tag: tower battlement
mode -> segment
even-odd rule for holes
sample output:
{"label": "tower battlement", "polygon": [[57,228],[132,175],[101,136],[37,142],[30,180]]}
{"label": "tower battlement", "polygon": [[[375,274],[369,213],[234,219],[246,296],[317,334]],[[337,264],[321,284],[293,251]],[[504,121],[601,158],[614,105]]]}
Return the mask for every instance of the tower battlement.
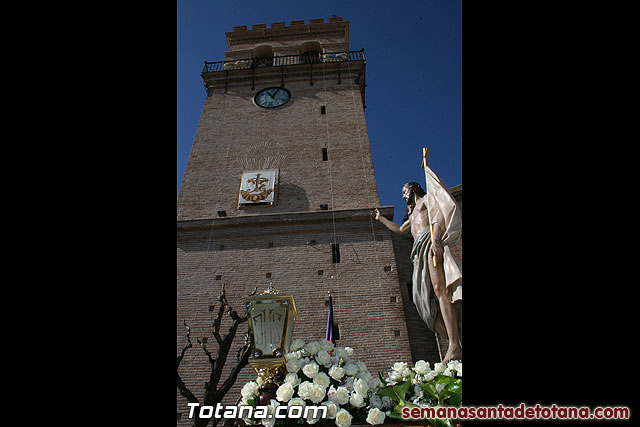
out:
{"label": "tower battlement", "polygon": [[233,31],[226,33],[227,43],[229,47],[229,51],[225,53],[227,59],[237,58],[239,54],[263,45],[270,45],[275,53],[284,54],[298,53],[295,48],[299,48],[306,42],[318,42],[326,52],[348,51],[349,35],[349,22],[340,17],[331,17],[326,23],[323,18],[311,19],[307,23],[303,20],[290,21],[288,27],[286,22],[279,22],[271,23],[269,28],[266,24],[253,24],[249,30],[246,25],[232,27]]}

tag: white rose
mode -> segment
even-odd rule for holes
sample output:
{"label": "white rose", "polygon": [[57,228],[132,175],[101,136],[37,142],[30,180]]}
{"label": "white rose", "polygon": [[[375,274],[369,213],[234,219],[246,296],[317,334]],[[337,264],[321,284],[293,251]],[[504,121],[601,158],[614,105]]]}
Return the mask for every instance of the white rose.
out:
{"label": "white rose", "polygon": [[362,379],[369,384],[374,380],[374,378],[372,374],[368,371],[365,372],[360,374],[360,379]]}
{"label": "white rose", "polygon": [[320,348],[323,350],[328,352],[332,351],[335,347],[335,345],[331,342],[325,339],[323,339],[319,341]]}
{"label": "white rose", "polygon": [[415,364],[414,369],[417,374],[424,375],[430,371],[430,367],[428,362],[425,362],[424,360],[420,360]]}
{"label": "white rose", "polygon": [[288,373],[285,378],[285,382],[291,384],[292,387],[295,387],[300,384],[301,380],[300,379],[297,375],[296,373]]}
{"label": "white rose", "polygon": [[447,367],[443,372],[442,374],[446,376],[453,377],[454,377],[454,375],[451,369]]}
{"label": "white rose", "polygon": [[260,420],[263,427],[273,427],[276,421],[276,418],[274,417],[272,418],[265,418]]}
{"label": "white rose", "polygon": [[294,339],[291,344],[290,346],[290,350],[294,351],[302,349],[304,347],[305,341],[301,339]]}
{"label": "white rose", "polygon": [[362,374],[366,372],[368,372],[367,368],[364,362],[360,361],[358,361],[357,364],[360,374]]}
{"label": "white rose", "polygon": [[349,376],[355,376],[358,372],[358,366],[352,363],[349,363],[344,366],[345,375],[346,374]]}
{"label": "white rose", "polygon": [[258,394],[258,384],[255,382],[248,382],[248,383],[244,385],[241,391],[241,394],[243,398],[248,399]]}
{"label": "white rose", "polygon": [[336,380],[340,380],[345,374],[345,372],[343,368],[336,365],[335,365],[330,368],[329,372],[329,376],[334,379]]}
{"label": "white rose", "polygon": [[348,356],[352,356],[354,351],[353,348],[349,347],[345,347],[345,350]]}
{"label": "white rose", "polygon": [[438,373],[439,374],[443,373],[446,368],[444,364],[440,362],[438,362],[434,364],[434,370],[437,376]]}
{"label": "white rose", "polygon": [[318,374],[319,370],[319,366],[318,364],[314,362],[310,362],[304,366],[302,370],[305,375],[310,378],[313,378]]}
{"label": "white rose", "polygon": [[317,343],[319,342],[309,342],[304,348],[310,355],[314,355],[315,354],[320,350],[320,345]]}
{"label": "white rose", "polygon": [[424,381],[427,382],[432,381],[436,376],[436,375],[435,371],[431,371],[424,375]]}
{"label": "white rose", "polygon": [[400,373],[406,369],[407,367],[407,363],[403,362],[397,362],[393,364],[392,370],[395,372]]}
{"label": "white rose", "polygon": [[383,424],[385,419],[385,413],[379,409],[377,408],[373,408],[369,410],[368,415],[366,419],[367,422],[372,425]]}
{"label": "white rose", "polygon": [[350,427],[351,425],[352,416],[349,412],[344,409],[342,409],[336,413],[335,424],[339,427]]}
{"label": "white rose", "polygon": [[335,347],[334,351],[334,355],[339,359],[340,357],[345,358],[347,355],[346,351],[344,347]]}
{"label": "white rose", "polygon": [[311,392],[313,385],[312,383],[308,381],[304,381],[299,385],[298,390],[298,395],[303,399],[309,399],[311,394]]}
{"label": "white rose", "polygon": [[[314,424],[321,419],[322,419],[322,417],[321,413],[316,413],[316,411],[311,411],[307,412],[305,420],[306,420],[307,424]],[[313,416],[316,415],[316,417]]]}
{"label": "white rose", "polygon": [[300,365],[299,361],[295,359],[291,359],[286,362],[286,368],[287,372],[296,374],[295,373],[299,371],[300,367]]}
{"label": "white rose", "polygon": [[359,408],[364,406],[365,404],[364,399],[362,395],[356,392],[352,393],[350,397],[349,402],[353,407]]}
{"label": "white rose", "polygon": [[283,402],[288,402],[292,397],[294,393],[294,389],[293,387],[290,383],[286,382],[285,382],[277,389],[276,394],[277,400]]}
{"label": "white rose", "polygon": [[309,398],[312,402],[317,403],[321,402],[324,399],[325,395],[325,388],[321,386],[316,384],[311,388],[311,392],[310,393]]}
{"label": "white rose", "polygon": [[324,350],[319,350],[315,358],[316,361],[326,367],[332,366],[331,365],[331,357],[328,352]]}
{"label": "white rose", "polygon": [[288,403],[288,405],[289,407],[294,406],[299,406],[303,408],[307,405],[306,404],[304,400],[302,398],[298,397],[293,397],[295,398],[290,399]]}
{"label": "white rose", "polygon": [[413,372],[412,372],[410,368],[407,368],[403,370],[401,374],[403,379],[411,377]]}
{"label": "white rose", "polygon": [[357,379],[354,383],[354,390],[358,393],[362,395],[366,395],[366,394],[369,389],[367,382],[363,379]]}
{"label": "white rose", "polygon": [[394,382],[397,382],[402,380],[402,374],[394,371],[392,371],[389,376],[389,379]]}
{"label": "white rose", "polygon": [[381,380],[379,378],[375,378],[375,377],[368,383],[370,388],[371,389],[375,389],[379,388],[382,384]]}
{"label": "white rose", "polygon": [[313,379],[313,383],[322,387],[325,389],[330,386],[330,380],[328,375],[323,372],[319,372]]}
{"label": "white rose", "polygon": [[459,360],[452,360],[448,362],[447,367],[451,369],[455,369],[457,365],[461,363]]}
{"label": "white rose", "polygon": [[447,366],[447,369],[451,370],[455,370],[457,372],[457,376],[461,376],[462,368],[462,362],[457,360],[453,360],[449,362]]}
{"label": "white rose", "polygon": [[326,401],[321,403],[322,406],[326,406],[327,408],[327,413],[326,418],[331,419],[335,419],[337,413],[339,408],[335,403],[335,402],[330,401]]}
{"label": "white rose", "polygon": [[354,390],[353,389],[353,386],[355,379],[354,377],[347,377],[343,385],[350,391]]}
{"label": "white rose", "polygon": [[291,352],[285,354],[285,360],[288,361],[292,359],[297,360],[299,359],[298,354],[297,352]]}
{"label": "white rose", "polygon": [[349,400],[350,395],[349,391],[346,387],[342,386],[341,386],[336,389],[334,393],[333,393],[328,396],[329,400],[334,402],[339,405],[343,405],[347,403]]}
{"label": "white rose", "polygon": [[268,412],[269,416],[267,418],[263,418],[261,421],[264,427],[273,427],[275,423],[276,419],[274,416],[275,412],[275,407],[280,406],[279,402],[276,401],[272,399],[270,404],[267,407]]}

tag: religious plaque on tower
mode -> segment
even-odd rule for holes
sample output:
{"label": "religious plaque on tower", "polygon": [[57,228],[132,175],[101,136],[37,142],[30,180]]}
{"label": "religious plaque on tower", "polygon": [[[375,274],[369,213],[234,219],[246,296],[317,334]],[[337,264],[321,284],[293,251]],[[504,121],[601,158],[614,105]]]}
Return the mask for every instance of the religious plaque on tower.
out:
{"label": "religious plaque on tower", "polygon": [[242,176],[239,194],[239,206],[266,204],[272,205],[275,201],[276,186],[278,178],[278,169],[271,169],[269,170],[261,170],[244,172]]}

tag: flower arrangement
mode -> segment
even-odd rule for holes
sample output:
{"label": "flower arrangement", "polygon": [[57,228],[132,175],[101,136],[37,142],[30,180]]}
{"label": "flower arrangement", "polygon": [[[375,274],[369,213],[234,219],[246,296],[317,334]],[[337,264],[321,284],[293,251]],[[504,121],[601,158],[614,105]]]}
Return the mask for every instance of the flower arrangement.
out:
{"label": "flower arrangement", "polygon": [[[277,386],[276,399],[272,399],[268,407],[268,414],[273,416],[276,407],[282,405],[303,407],[313,405],[327,406],[326,418],[315,418],[316,412],[308,412],[306,417],[298,418],[296,422],[300,424],[334,424],[339,427],[349,427],[353,424],[365,422],[373,426],[402,419],[402,408],[425,407],[460,406],[462,389],[462,362],[453,360],[447,364],[435,363],[432,369],[429,363],[421,360],[411,366],[403,362],[395,363],[385,378],[381,373],[375,378],[363,362],[353,359],[353,348],[336,346],[326,339],[307,343],[300,339],[295,339],[285,357],[287,374],[273,379]],[[263,379],[259,377],[254,381],[249,382],[242,387],[240,405],[256,407]],[[265,427],[277,427],[293,421],[269,416],[265,418],[243,418],[244,422],[252,425],[261,424]],[[452,425],[452,421],[445,419],[428,419],[436,427]]]}
{"label": "flower arrangement", "polygon": [[[376,394],[383,397],[390,397],[393,401],[394,407],[386,413],[390,419],[401,419],[402,408],[427,407],[460,406],[462,399],[462,362],[457,360],[450,361],[445,365],[441,363],[435,363],[432,370],[429,363],[419,359],[414,365],[410,366],[403,362],[395,363],[385,379],[380,374],[382,385]],[[428,419],[436,427],[452,425],[452,419]]]}
{"label": "flower arrangement", "polygon": [[[298,418],[297,424],[334,423],[339,427],[348,427],[352,424],[365,421],[372,425],[383,424],[387,410],[391,409],[393,399],[388,396],[379,397],[375,392],[382,384],[381,380],[370,373],[364,363],[353,359],[353,349],[349,347],[338,347],[326,339],[307,343],[300,339],[294,339],[291,344],[290,352],[285,355],[287,375],[283,378],[275,378],[274,382],[278,387],[276,393],[277,400],[272,399],[269,408],[269,414],[274,414],[276,406],[283,405],[293,406],[320,405],[327,407],[326,419],[314,418],[310,411],[306,418]],[[259,387],[264,381],[259,377],[254,381],[245,384],[241,391],[242,399],[239,405],[251,405],[255,407],[259,393]],[[242,418],[248,424],[261,424],[267,427],[284,424],[286,420],[273,418],[256,419],[252,418]]]}

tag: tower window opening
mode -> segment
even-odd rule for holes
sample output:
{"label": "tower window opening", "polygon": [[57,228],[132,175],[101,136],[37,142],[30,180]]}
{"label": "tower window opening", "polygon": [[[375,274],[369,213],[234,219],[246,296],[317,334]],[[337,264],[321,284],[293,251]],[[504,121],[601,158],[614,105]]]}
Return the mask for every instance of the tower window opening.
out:
{"label": "tower window opening", "polygon": [[322,148],[322,159],[323,161],[327,161],[328,159],[328,150],[325,146],[325,148]]}
{"label": "tower window opening", "polygon": [[326,106],[322,105],[321,108],[321,114],[324,115],[326,114]]}
{"label": "tower window opening", "polygon": [[340,263],[340,252],[339,245],[338,243],[334,243],[333,245],[332,243],[332,253],[333,263]]}
{"label": "tower window opening", "polygon": [[299,52],[300,52],[300,62],[303,63],[310,64],[317,63],[321,62],[322,54],[322,47],[320,43],[316,41],[312,41],[301,44]]}
{"label": "tower window opening", "polygon": [[259,68],[262,67],[268,67],[273,65],[274,56],[273,47],[266,45],[255,47],[252,53],[253,55],[253,67]]}

